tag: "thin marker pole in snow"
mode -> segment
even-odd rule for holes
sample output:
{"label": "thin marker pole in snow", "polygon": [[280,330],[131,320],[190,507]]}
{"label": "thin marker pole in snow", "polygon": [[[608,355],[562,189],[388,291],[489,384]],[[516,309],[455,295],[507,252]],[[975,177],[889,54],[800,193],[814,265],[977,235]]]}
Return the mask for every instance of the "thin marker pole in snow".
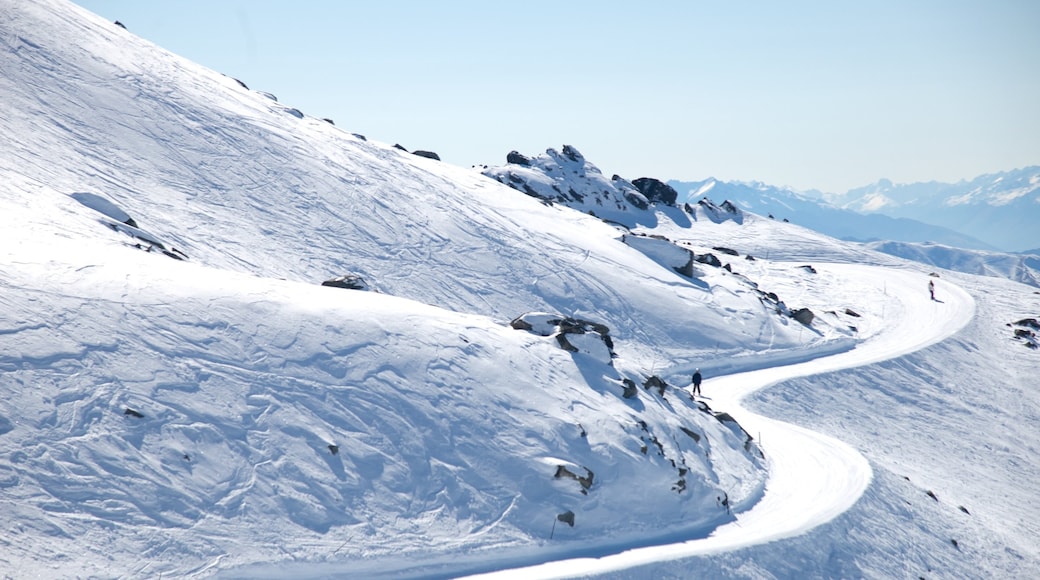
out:
{"label": "thin marker pole in snow", "polygon": [[550,536],[550,540],[553,539],[554,534],[555,526],[557,520],[558,519],[554,518],[551,532]]}

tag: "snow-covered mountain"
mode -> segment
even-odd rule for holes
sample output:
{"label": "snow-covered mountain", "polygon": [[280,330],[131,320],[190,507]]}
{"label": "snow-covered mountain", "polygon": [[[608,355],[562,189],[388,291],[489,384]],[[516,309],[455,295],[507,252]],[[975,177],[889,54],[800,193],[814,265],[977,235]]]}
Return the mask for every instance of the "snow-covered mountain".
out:
{"label": "snow-covered mountain", "polygon": [[[1032,327],[1040,302],[1023,285],[943,272],[935,302],[924,291],[928,271],[865,247],[708,200],[683,205],[655,180],[607,179],[573,147],[485,170],[496,179],[364,138],[237,81],[183,60],[63,0],[1,1],[5,34],[0,36],[0,130],[0,541],[0,572],[9,577],[445,577],[545,564],[538,577],[593,570],[577,556],[605,556],[597,574],[634,576],[892,576],[898,573],[1027,576],[1040,569],[1038,515],[1027,484],[1040,476],[1036,448],[1036,350]],[[790,379],[763,414],[788,406],[805,428],[745,411],[740,399],[756,389]],[[862,393],[874,376],[888,379],[882,413]],[[693,398],[684,389],[694,368],[704,371],[706,397]],[[912,376],[943,396],[944,406],[930,406]],[[1001,361],[999,379],[969,365]],[[985,481],[954,477],[968,463]],[[970,375],[968,386],[945,378],[957,369]],[[839,395],[819,383],[849,385]],[[958,395],[971,402],[950,415]],[[878,443],[890,429],[900,443]],[[928,424],[926,441],[911,427]]]}
{"label": "snow-covered mountain", "polygon": [[763,215],[771,215],[780,220],[787,220],[840,239],[859,241],[890,240],[904,242],[933,242],[958,247],[993,251],[995,247],[972,236],[941,225],[934,225],[925,218],[892,217],[883,213],[862,213],[854,208],[839,207],[822,199],[823,194],[819,192],[800,193],[789,189],[756,182],[727,182],[710,178],[702,181],[683,182],[674,180],[667,182],[679,192],[683,200],[695,201],[707,196],[714,198],[729,199],[742,208]]}
{"label": "snow-covered mountain", "polygon": [[1040,247],[1040,230],[1035,226],[1040,220],[1040,167],[1033,166],[987,175],[956,183],[933,182],[898,184],[885,180],[838,195],[828,195],[827,199],[836,205],[861,212],[880,213],[894,217],[910,218],[946,227],[975,237],[1005,251],[1026,251]]}
{"label": "snow-covered mountain", "polygon": [[1036,287],[1040,287],[1040,254],[1013,254],[962,249],[938,244],[916,244],[887,241],[870,243],[869,246],[881,252],[950,270],[986,276],[1002,277]]}

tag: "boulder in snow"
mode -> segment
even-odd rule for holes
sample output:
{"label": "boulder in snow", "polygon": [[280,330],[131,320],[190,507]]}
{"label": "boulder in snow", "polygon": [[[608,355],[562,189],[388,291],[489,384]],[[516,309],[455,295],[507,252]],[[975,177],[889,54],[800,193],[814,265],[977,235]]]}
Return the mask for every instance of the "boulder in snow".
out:
{"label": "boulder in snow", "polygon": [[440,161],[441,159],[437,153],[431,151],[421,150],[417,150],[412,152],[414,155],[426,158],[435,160]]}
{"label": "boulder in snow", "polygon": [[669,185],[657,179],[648,177],[642,177],[632,181],[632,184],[652,203],[658,203],[668,205],[675,205],[678,197],[677,191]]}
{"label": "boulder in snow", "polygon": [[361,290],[366,291],[371,289],[366,281],[359,275],[355,273],[348,273],[325,281],[320,285],[324,286],[356,290]]}
{"label": "boulder in snow", "polygon": [[791,317],[804,325],[809,326],[813,321],[815,317],[814,313],[807,308],[801,308],[791,312]]}

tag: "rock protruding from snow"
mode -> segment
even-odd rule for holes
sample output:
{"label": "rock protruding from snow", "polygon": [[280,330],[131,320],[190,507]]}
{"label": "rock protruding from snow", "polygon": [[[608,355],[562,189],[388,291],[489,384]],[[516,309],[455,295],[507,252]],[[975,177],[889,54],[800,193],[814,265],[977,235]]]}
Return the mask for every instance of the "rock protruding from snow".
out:
{"label": "rock protruding from snow", "polygon": [[712,221],[716,223],[721,223],[728,220],[731,220],[739,224],[743,224],[744,214],[738,207],[728,200],[724,201],[721,205],[717,205],[711,200],[705,197],[697,203],[703,210],[706,216]]}
{"label": "rock protruding from snow", "polygon": [[1040,348],[1040,336],[1036,333],[1040,331],[1040,321],[1035,318],[1025,318],[1010,325],[1013,329],[1015,339],[1023,341],[1026,347],[1036,350]]}
{"label": "rock protruding from snow", "polygon": [[184,260],[189,257],[183,252],[166,244],[156,236],[140,228],[137,223],[127,212],[111,201],[99,195],[85,192],[78,192],[70,195],[73,199],[113,220],[114,221],[100,220],[103,224],[115,231],[125,234],[137,240],[132,247],[150,252],[158,252],[177,260]]}
{"label": "rock protruding from snow", "polygon": [[484,168],[483,174],[526,194],[547,201],[567,206],[610,222],[630,228],[640,225],[655,226],[658,218],[654,211],[654,205],[674,206],[678,194],[669,186],[653,178],[640,178],[641,187],[617,175],[608,178],[573,146],[565,145],[560,151],[550,148],[542,155],[529,157],[514,150],[507,155],[505,166]]}
{"label": "rock protruding from snow", "polygon": [[322,282],[323,286],[365,291],[370,290],[370,287],[363,277],[355,273],[348,273]]}
{"label": "rock protruding from snow", "polygon": [[557,345],[561,348],[570,352],[589,355],[601,362],[610,365],[615,354],[609,328],[602,324],[585,320],[546,313],[533,312],[522,315],[510,322],[510,326],[515,329],[528,331],[542,336],[555,338]]}
{"label": "rock protruding from snow", "polygon": [[638,250],[656,262],[673,270],[683,276],[691,278],[700,274],[693,264],[697,261],[697,257],[692,250],[682,247],[662,236],[631,234],[625,234],[621,239],[625,244]]}
{"label": "rock protruding from snow", "polygon": [[669,185],[657,179],[649,177],[643,177],[635,180],[631,183],[652,203],[660,203],[668,205],[675,205],[678,197],[677,191]]}
{"label": "rock protruding from snow", "polygon": [[439,161],[441,160],[440,156],[436,152],[423,150],[416,150],[412,152],[414,155],[422,157]]}

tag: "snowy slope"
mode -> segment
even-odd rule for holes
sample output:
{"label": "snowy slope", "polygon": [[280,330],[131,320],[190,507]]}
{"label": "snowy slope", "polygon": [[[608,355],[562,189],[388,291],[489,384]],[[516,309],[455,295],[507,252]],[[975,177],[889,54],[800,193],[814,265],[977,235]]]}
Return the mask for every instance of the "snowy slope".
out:
{"label": "snowy slope", "polygon": [[[737,421],[761,421],[712,388],[798,376],[814,359],[864,364],[873,350],[893,355],[938,339],[964,323],[966,299],[947,301],[938,328],[923,328],[886,299],[890,288],[907,305],[923,296],[926,274],[891,256],[711,202],[683,208],[632,195],[618,198],[617,215],[639,215],[627,228],[526,195],[480,175],[366,140],[166,52],[63,1],[0,2],[4,19],[0,168],[0,570],[11,577],[121,577],[450,576],[632,549],[731,533],[723,551],[743,546],[764,569],[782,570],[769,551],[857,514],[858,505],[878,499],[862,454],[832,428],[828,437],[777,424],[748,434]],[[813,506],[788,501],[784,518],[758,516],[802,486],[796,445],[769,443],[786,431],[835,451],[816,467],[829,499]],[[971,556],[1013,573],[1037,569],[1033,528],[1016,539],[1018,569],[988,548]],[[628,188],[624,179],[601,180],[584,160],[561,158],[567,187]],[[1009,486],[1040,471],[1027,459],[993,480],[997,492],[1025,503]],[[680,389],[696,366],[706,371],[711,401],[694,402]],[[639,575],[657,576],[714,564],[702,559],[667,561]],[[321,282],[350,272],[363,276],[372,292],[323,287]],[[1002,325],[1003,340],[1019,349],[1022,360],[1009,367],[1021,385],[1033,355]],[[839,559],[869,552],[864,541],[835,546]],[[901,272],[827,265],[843,260],[907,269]],[[1000,509],[980,518],[976,534],[999,528]],[[951,466],[922,463],[921,476],[941,478]],[[757,534],[740,534],[741,517],[757,520]],[[832,413],[867,410],[853,403],[825,407]],[[880,464],[887,485],[888,455],[866,453]],[[803,307],[816,315],[807,325],[792,318]],[[1007,431],[994,426],[981,441],[996,442]],[[1029,450],[1036,442],[1024,428],[1014,432]],[[647,561],[621,559],[620,574]],[[823,564],[816,575],[851,575]],[[940,524],[911,539],[946,533]],[[901,295],[920,282],[920,293],[912,300]],[[961,425],[986,425],[974,414]],[[904,341],[908,327],[924,339]]]}
{"label": "snowy slope", "polygon": [[956,271],[986,276],[1001,277],[1035,287],[1040,287],[1040,255],[1032,254],[1012,254],[969,250],[937,244],[910,244],[889,241],[871,243],[870,247],[886,253],[922,263]]}
{"label": "snowy slope", "polygon": [[[537,549],[557,515],[573,512],[576,523],[557,535],[562,546],[642,542],[683,529],[700,534],[732,518],[714,500],[724,486],[738,507],[750,506],[761,493],[765,464],[744,433],[682,396],[641,386],[674,352],[744,356],[756,350],[811,352],[848,336],[805,333],[751,296],[731,297],[739,283],[718,272],[697,281],[681,277],[620,240],[617,229],[566,208],[549,207],[480,176],[352,135],[176,57],[64,2],[5,2],[3,132],[9,136],[0,152],[2,215],[2,419],[5,546],[2,565],[16,574],[195,574],[264,561],[373,561],[454,558],[460,549]],[[507,321],[531,310],[582,317],[609,327],[616,359],[575,339],[589,354],[559,349],[557,339],[510,328]],[[317,284],[346,272],[360,273],[379,293],[350,292]],[[730,323],[737,307],[748,310],[748,328]],[[635,499],[640,513],[617,509]],[[756,344],[749,329],[769,338]]]}

